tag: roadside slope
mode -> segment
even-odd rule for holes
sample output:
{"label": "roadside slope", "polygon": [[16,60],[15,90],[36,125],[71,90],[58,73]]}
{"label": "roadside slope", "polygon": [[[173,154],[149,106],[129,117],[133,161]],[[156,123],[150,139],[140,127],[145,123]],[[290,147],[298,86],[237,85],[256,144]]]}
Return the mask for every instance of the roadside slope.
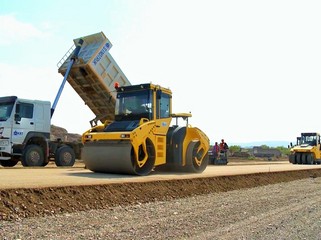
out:
{"label": "roadside slope", "polygon": [[55,187],[31,188],[4,189],[0,190],[0,220],[13,220],[21,218],[52,215],[92,209],[106,209],[116,206],[124,206],[134,204],[139,204],[149,202],[177,199],[192,196],[249,188],[283,182],[287,182],[300,179],[321,177],[321,169],[313,169],[309,170],[260,173],[243,175],[212,177],[204,178],[182,179],[142,182],[131,182],[96,185],[71,186]]}

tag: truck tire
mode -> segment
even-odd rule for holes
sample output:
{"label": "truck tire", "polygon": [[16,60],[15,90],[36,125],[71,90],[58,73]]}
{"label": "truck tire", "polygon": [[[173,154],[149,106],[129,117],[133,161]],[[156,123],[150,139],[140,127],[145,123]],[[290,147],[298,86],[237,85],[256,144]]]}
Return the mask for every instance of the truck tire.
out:
{"label": "truck tire", "polygon": [[63,145],[56,150],[55,159],[56,166],[73,166],[75,162],[75,155],[74,150],[70,147],[66,145]]}
{"label": "truck tire", "polygon": [[10,159],[12,160],[2,160],[0,161],[0,165],[4,167],[11,167],[15,166],[18,162],[18,160],[14,160]]}
{"label": "truck tire", "polygon": [[44,153],[41,147],[37,145],[28,145],[25,149],[22,156],[22,165],[26,167],[29,166],[43,166],[44,162]]}

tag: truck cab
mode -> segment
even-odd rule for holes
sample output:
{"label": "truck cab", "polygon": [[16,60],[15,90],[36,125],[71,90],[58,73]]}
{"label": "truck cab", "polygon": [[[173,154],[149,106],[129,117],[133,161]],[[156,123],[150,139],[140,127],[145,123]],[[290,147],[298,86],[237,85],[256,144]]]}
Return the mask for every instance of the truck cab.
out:
{"label": "truck cab", "polygon": [[0,97],[0,164],[3,166],[14,166],[22,157],[25,146],[34,142],[42,146],[47,146],[47,143],[50,138],[50,111],[51,107],[49,101],[45,101],[21,99],[15,96]]}

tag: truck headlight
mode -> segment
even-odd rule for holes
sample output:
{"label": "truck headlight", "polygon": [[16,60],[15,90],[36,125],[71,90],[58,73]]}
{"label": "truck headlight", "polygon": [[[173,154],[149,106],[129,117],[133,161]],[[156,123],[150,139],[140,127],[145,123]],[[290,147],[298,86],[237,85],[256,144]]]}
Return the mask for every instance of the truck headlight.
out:
{"label": "truck headlight", "polygon": [[0,146],[8,146],[9,144],[9,140],[0,140]]}

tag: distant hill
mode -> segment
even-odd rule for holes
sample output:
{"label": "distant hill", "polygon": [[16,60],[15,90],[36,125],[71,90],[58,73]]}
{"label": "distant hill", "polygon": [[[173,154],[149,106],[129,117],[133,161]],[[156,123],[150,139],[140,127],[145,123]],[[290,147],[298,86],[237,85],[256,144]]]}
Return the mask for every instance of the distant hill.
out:
{"label": "distant hill", "polygon": [[255,142],[237,143],[229,143],[230,147],[231,146],[235,145],[240,146],[244,148],[248,148],[256,146],[260,146],[265,145],[271,147],[281,147],[279,146],[285,147],[287,148],[290,142],[284,141],[255,141]]}
{"label": "distant hill", "polygon": [[61,127],[55,126],[56,125],[51,125],[51,140],[55,140],[59,138],[63,140],[64,141],[73,142],[77,142],[81,141],[81,135],[79,134],[72,133],[68,133],[67,130]]}

